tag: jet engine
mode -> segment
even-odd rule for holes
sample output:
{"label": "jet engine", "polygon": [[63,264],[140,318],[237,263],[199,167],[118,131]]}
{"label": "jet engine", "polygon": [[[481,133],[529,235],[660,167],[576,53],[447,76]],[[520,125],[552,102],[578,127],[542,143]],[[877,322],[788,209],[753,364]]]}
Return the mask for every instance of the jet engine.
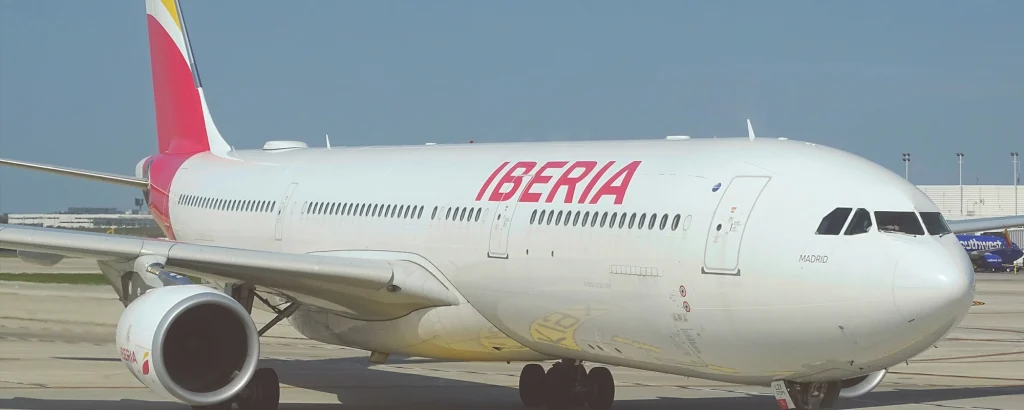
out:
{"label": "jet engine", "polygon": [[193,406],[208,406],[230,401],[249,383],[256,369],[260,351],[258,331],[248,312],[232,298],[214,289],[200,285],[181,285],[151,289],[129,304],[119,319],[116,336],[116,343],[120,358],[135,377],[155,392]]}
{"label": "jet engine", "polygon": [[841,388],[839,397],[844,398],[852,398],[861,396],[871,391],[880,384],[887,372],[887,368],[862,376],[844,380],[840,382]]}

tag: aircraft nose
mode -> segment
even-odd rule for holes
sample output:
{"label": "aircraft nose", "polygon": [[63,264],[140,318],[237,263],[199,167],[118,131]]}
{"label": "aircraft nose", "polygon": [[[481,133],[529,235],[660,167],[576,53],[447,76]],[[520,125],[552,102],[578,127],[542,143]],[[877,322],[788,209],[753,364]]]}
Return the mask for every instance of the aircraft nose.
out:
{"label": "aircraft nose", "polygon": [[916,328],[926,332],[933,332],[939,328],[954,325],[960,321],[972,304],[974,293],[974,274],[973,267],[961,250],[958,255],[949,250],[929,252],[923,249],[910,251],[899,259],[894,275],[893,295],[896,306],[902,318]]}

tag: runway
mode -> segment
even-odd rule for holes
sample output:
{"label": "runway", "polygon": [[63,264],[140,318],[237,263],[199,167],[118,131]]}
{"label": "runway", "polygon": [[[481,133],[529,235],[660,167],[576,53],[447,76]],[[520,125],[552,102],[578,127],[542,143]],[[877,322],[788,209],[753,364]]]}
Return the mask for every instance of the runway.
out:
{"label": "runway", "polygon": [[[40,285],[8,282],[0,284],[0,409],[72,410],[189,409],[184,405],[165,400],[136,381],[120,363],[113,344],[115,325],[123,308],[107,286]],[[276,367],[282,383],[281,410],[362,409],[522,409],[516,388],[522,363],[465,363],[394,357],[385,365],[369,365],[367,352],[305,340],[283,321],[263,338],[263,366]],[[865,396],[840,402],[840,408],[1024,410],[1024,275],[978,274],[976,300],[985,303],[974,307],[963,323],[935,348],[904,364],[894,367],[879,388]],[[616,409],[776,409],[768,388],[731,385],[610,366],[616,381]],[[258,326],[267,322],[271,316],[258,310],[254,315]]]}

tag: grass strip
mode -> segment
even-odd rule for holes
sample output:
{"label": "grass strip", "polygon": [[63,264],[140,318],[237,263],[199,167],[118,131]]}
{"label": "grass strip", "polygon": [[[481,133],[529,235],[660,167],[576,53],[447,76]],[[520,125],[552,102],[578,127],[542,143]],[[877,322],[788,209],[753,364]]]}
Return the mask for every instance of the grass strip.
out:
{"label": "grass strip", "polygon": [[[52,284],[91,285],[106,285],[108,282],[101,273],[88,274],[66,273],[0,273],[0,281],[7,282],[20,282]],[[203,283],[200,278],[187,276],[193,283]]]}

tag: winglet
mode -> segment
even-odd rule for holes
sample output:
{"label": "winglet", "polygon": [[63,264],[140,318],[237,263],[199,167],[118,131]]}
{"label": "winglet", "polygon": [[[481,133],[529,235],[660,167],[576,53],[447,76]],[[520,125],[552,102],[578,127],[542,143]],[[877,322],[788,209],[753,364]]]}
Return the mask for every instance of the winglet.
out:
{"label": "winglet", "polygon": [[325,133],[326,147],[329,151],[331,148],[330,140],[329,139],[329,135]]}
{"label": "winglet", "polygon": [[751,142],[755,139],[755,134],[752,127],[751,123],[749,119],[747,119],[747,123],[748,137]]}

